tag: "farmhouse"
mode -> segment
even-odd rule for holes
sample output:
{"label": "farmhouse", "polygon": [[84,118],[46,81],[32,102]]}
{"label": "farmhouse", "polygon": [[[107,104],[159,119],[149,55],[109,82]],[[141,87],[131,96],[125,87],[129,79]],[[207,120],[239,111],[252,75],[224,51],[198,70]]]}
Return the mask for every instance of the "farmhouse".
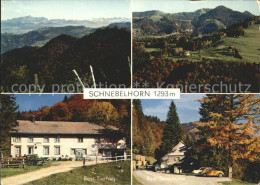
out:
{"label": "farmhouse", "polygon": [[184,157],[185,156],[184,153],[185,152],[184,148],[185,146],[183,142],[181,141],[175,146],[174,147],[170,152],[163,157],[162,156],[161,163],[161,167],[170,166],[174,165],[173,171],[174,169],[174,173],[181,173],[182,171],[179,167],[180,162]]}
{"label": "farmhouse", "polygon": [[75,122],[53,121],[36,121],[18,120],[19,126],[14,129],[17,130],[11,133],[11,155],[15,156],[36,154],[40,157],[54,157],[52,158],[66,157],[75,159],[90,156],[94,156],[98,155],[105,156],[113,156],[124,155],[126,146],[125,139],[121,137],[116,127],[110,126],[105,127],[103,126],[87,122]]}

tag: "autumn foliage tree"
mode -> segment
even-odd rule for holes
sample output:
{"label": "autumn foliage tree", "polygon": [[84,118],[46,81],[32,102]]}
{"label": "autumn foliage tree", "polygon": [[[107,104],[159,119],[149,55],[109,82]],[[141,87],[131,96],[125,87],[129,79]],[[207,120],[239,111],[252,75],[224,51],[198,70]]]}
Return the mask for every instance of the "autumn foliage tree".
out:
{"label": "autumn foliage tree", "polygon": [[133,153],[136,154],[140,154],[142,155],[155,157],[156,151],[160,149],[159,148],[162,142],[163,132],[163,128],[165,127],[165,123],[161,122],[154,122],[150,120],[147,120],[147,119],[142,110],[141,100],[134,100],[133,103],[134,105],[132,110],[133,118],[132,123],[133,121],[133,127],[132,131],[133,139],[132,141],[133,145]]}
{"label": "autumn foliage tree", "polygon": [[72,115],[69,110],[68,105],[64,102],[60,102],[55,104],[51,107],[50,111],[51,115],[53,119],[53,120],[58,121],[67,121],[71,119]]}
{"label": "autumn foliage tree", "polygon": [[97,123],[107,123],[112,122],[110,123],[117,122],[119,119],[119,115],[116,110],[114,106],[109,102],[94,102],[93,106],[91,106],[88,110],[87,108],[86,114],[87,120],[88,118],[90,122],[91,121]]}
{"label": "autumn foliage tree", "polygon": [[259,114],[260,98],[256,96],[252,95],[232,95],[218,95],[211,97],[205,97],[199,101],[202,103],[210,103],[215,104],[217,108],[219,104],[223,107],[221,112],[217,112],[212,109],[209,113],[209,117],[208,121],[201,121],[196,123],[198,126],[198,133],[202,139],[203,138],[207,141],[200,147],[216,147],[224,150],[228,157],[228,163],[229,177],[232,178],[232,172],[234,163],[241,159],[251,161],[259,161],[259,155],[260,151],[259,149],[260,139],[258,134],[259,128],[257,124],[259,124]]}

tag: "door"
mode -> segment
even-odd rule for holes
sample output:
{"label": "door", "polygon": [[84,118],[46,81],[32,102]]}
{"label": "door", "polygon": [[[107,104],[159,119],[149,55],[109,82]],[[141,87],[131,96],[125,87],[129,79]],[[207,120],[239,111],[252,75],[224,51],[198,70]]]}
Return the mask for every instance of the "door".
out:
{"label": "door", "polygon": [[20,156],[21,154],[21,146],[16,146],[15,149],[15,154],[16,156]]}
{"label": "door", "polygon": [[82,160],[83,158],[83,150],[81,149],[76,149],[75,153],[76,157],[76,160]]}
{"label": "door", "polygon": [[33,146],[29,146],[28,149],[28,155],[30,155],[34,154],[33,150]]}

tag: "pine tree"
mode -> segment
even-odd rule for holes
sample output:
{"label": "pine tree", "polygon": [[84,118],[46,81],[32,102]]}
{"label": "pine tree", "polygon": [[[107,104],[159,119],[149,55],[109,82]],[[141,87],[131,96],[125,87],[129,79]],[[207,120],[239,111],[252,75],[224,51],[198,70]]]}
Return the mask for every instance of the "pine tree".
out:
{"label": "pine tree", "polygon": [[172,101],[170,105],[169,110],[167,115],[166,126],[165,126],[162,140],[161,151],[161,156],[158,156],[158,158],[160,158],[162,157],[173,149],[173,147],[179,143],[181,141],[182,137],[182,130],[179,119],[176,109],[175,103]]}
{"label": "pine tree", "polygon": [[65,95],[63,101],[64,102],[68,102],[68,98],[67,95]]}
{"label": "pine tree", "polygon": [[193,171],[191,170],[198,169],[200,167],[199,162],[199,154],[197,150],[196,141],[195,136],[192,135],[188,133],[184,135],[186,136],[185,137],[184,141],[185,147],[182,149],[184,152],[185,157],[182,159],[181,164],[182,168],[184,171],[189,173]]}
{"label": "pine tree", "polygon": [[138,99],[134,99],[133,101],[133,105],[134,105],[136,110],[140,113],[143,114],[143,111],[141,101]]}
{"label": "pine tree", "polygon": [[5,155],[9,155],[10,147],[10,132],[13,131],[14,131],[14,127],[18,126],[18,124],[16,120],[16,116],[17,116],[16,112],[18,108],[15,101],[16,101],[15,97],[12,95],[1,95],[1,115],[0,134],[0,153],[2,153]]}
{"label": "pine tree", "polygon": [[[224,101],[221,101],[227,97],[225,96],[220,96],[216,101],[219,103],[217,104],[216,104],[210,101],[205,101],[201,102],[201,108],[199,110],[199,114],[201,115],[200,120],[202,122],[206,122],[210,120],[210,112],[212,112],[221,113],[225,107],[222,102]],[[214,94],[208,94],[206,95],[207,99],[212,99],[216,97],[218,95]]]}
{"label": "pine tree", "polygon": [[[215,167],[217,166],[219,170],[223,170],[225,174],[227,172],[226,165],[228,162],[227,160],[228,156],[226,152],[223,148],[223,147],[216,146],[212,146],[208,145],[207,141],[204,137],[200,137],[196,142],[196,146],[199,151],[198,159],[192,163],[196,163],[199,162],[200,166],[211,166]],[[223,102],[227,97],[227,95],[218,96],[214,94],[210,94],[206,95],[205,101],[200,101],[201,103],[201,107],[199,111],[199,113],[201,116],[200,121],[202,122],[206,122],[210,121],[211,117],[210,116],[211,112],[220,113],[224,111],[226,106]],[[207,131],[207,127],[198,127],[198,129],[202,132]],[[214,98],[216,102],[208,101]],[[208,146],[206,147],[203,146]]]}
{"label": "pine tree", "polygon": [[260,98],[254,95],[231,95],[217,95],[213,98],[205,97],[199,101],[204,102],[209,102],[217,106],[219,105],[223,106],[222,112],[212,111],[209,114],[209,120],[206,122],[197,122],[198,128],[198,134],[202,137],[207,141],[202,147],[218,147],[224,149],[226,154],[228,155],[228,162],[229,178],[232,178],[232,173],[233,165],[237,160],[242,159],[250,161],[254,161],[259,160],[259,151],[260,138],[258,134],[259,126],[256,125],[259,124],[259,118]]}

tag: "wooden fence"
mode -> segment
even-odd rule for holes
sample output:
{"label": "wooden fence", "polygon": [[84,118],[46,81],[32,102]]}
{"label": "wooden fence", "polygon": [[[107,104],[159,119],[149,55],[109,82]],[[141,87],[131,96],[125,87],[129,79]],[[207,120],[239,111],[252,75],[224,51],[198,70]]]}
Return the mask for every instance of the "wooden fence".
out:
{"label": "wooden fence", "polygon": [[85,166],[86,161],[96,161],[96,164],[98,164],[98,162],[104,163],[113,162],[117,162],[115,163],[122,161],[131,160],[131,155],[124,155],[122,156],[107,157],[97,156],[90,156],[83,158],[83,166]]}
{"label": "wooden fence", "polygon": [[14,167],[24,168],[25,166],[25,159],[23,158],[2,158],[1,161],[1,167],[5,168]]}

